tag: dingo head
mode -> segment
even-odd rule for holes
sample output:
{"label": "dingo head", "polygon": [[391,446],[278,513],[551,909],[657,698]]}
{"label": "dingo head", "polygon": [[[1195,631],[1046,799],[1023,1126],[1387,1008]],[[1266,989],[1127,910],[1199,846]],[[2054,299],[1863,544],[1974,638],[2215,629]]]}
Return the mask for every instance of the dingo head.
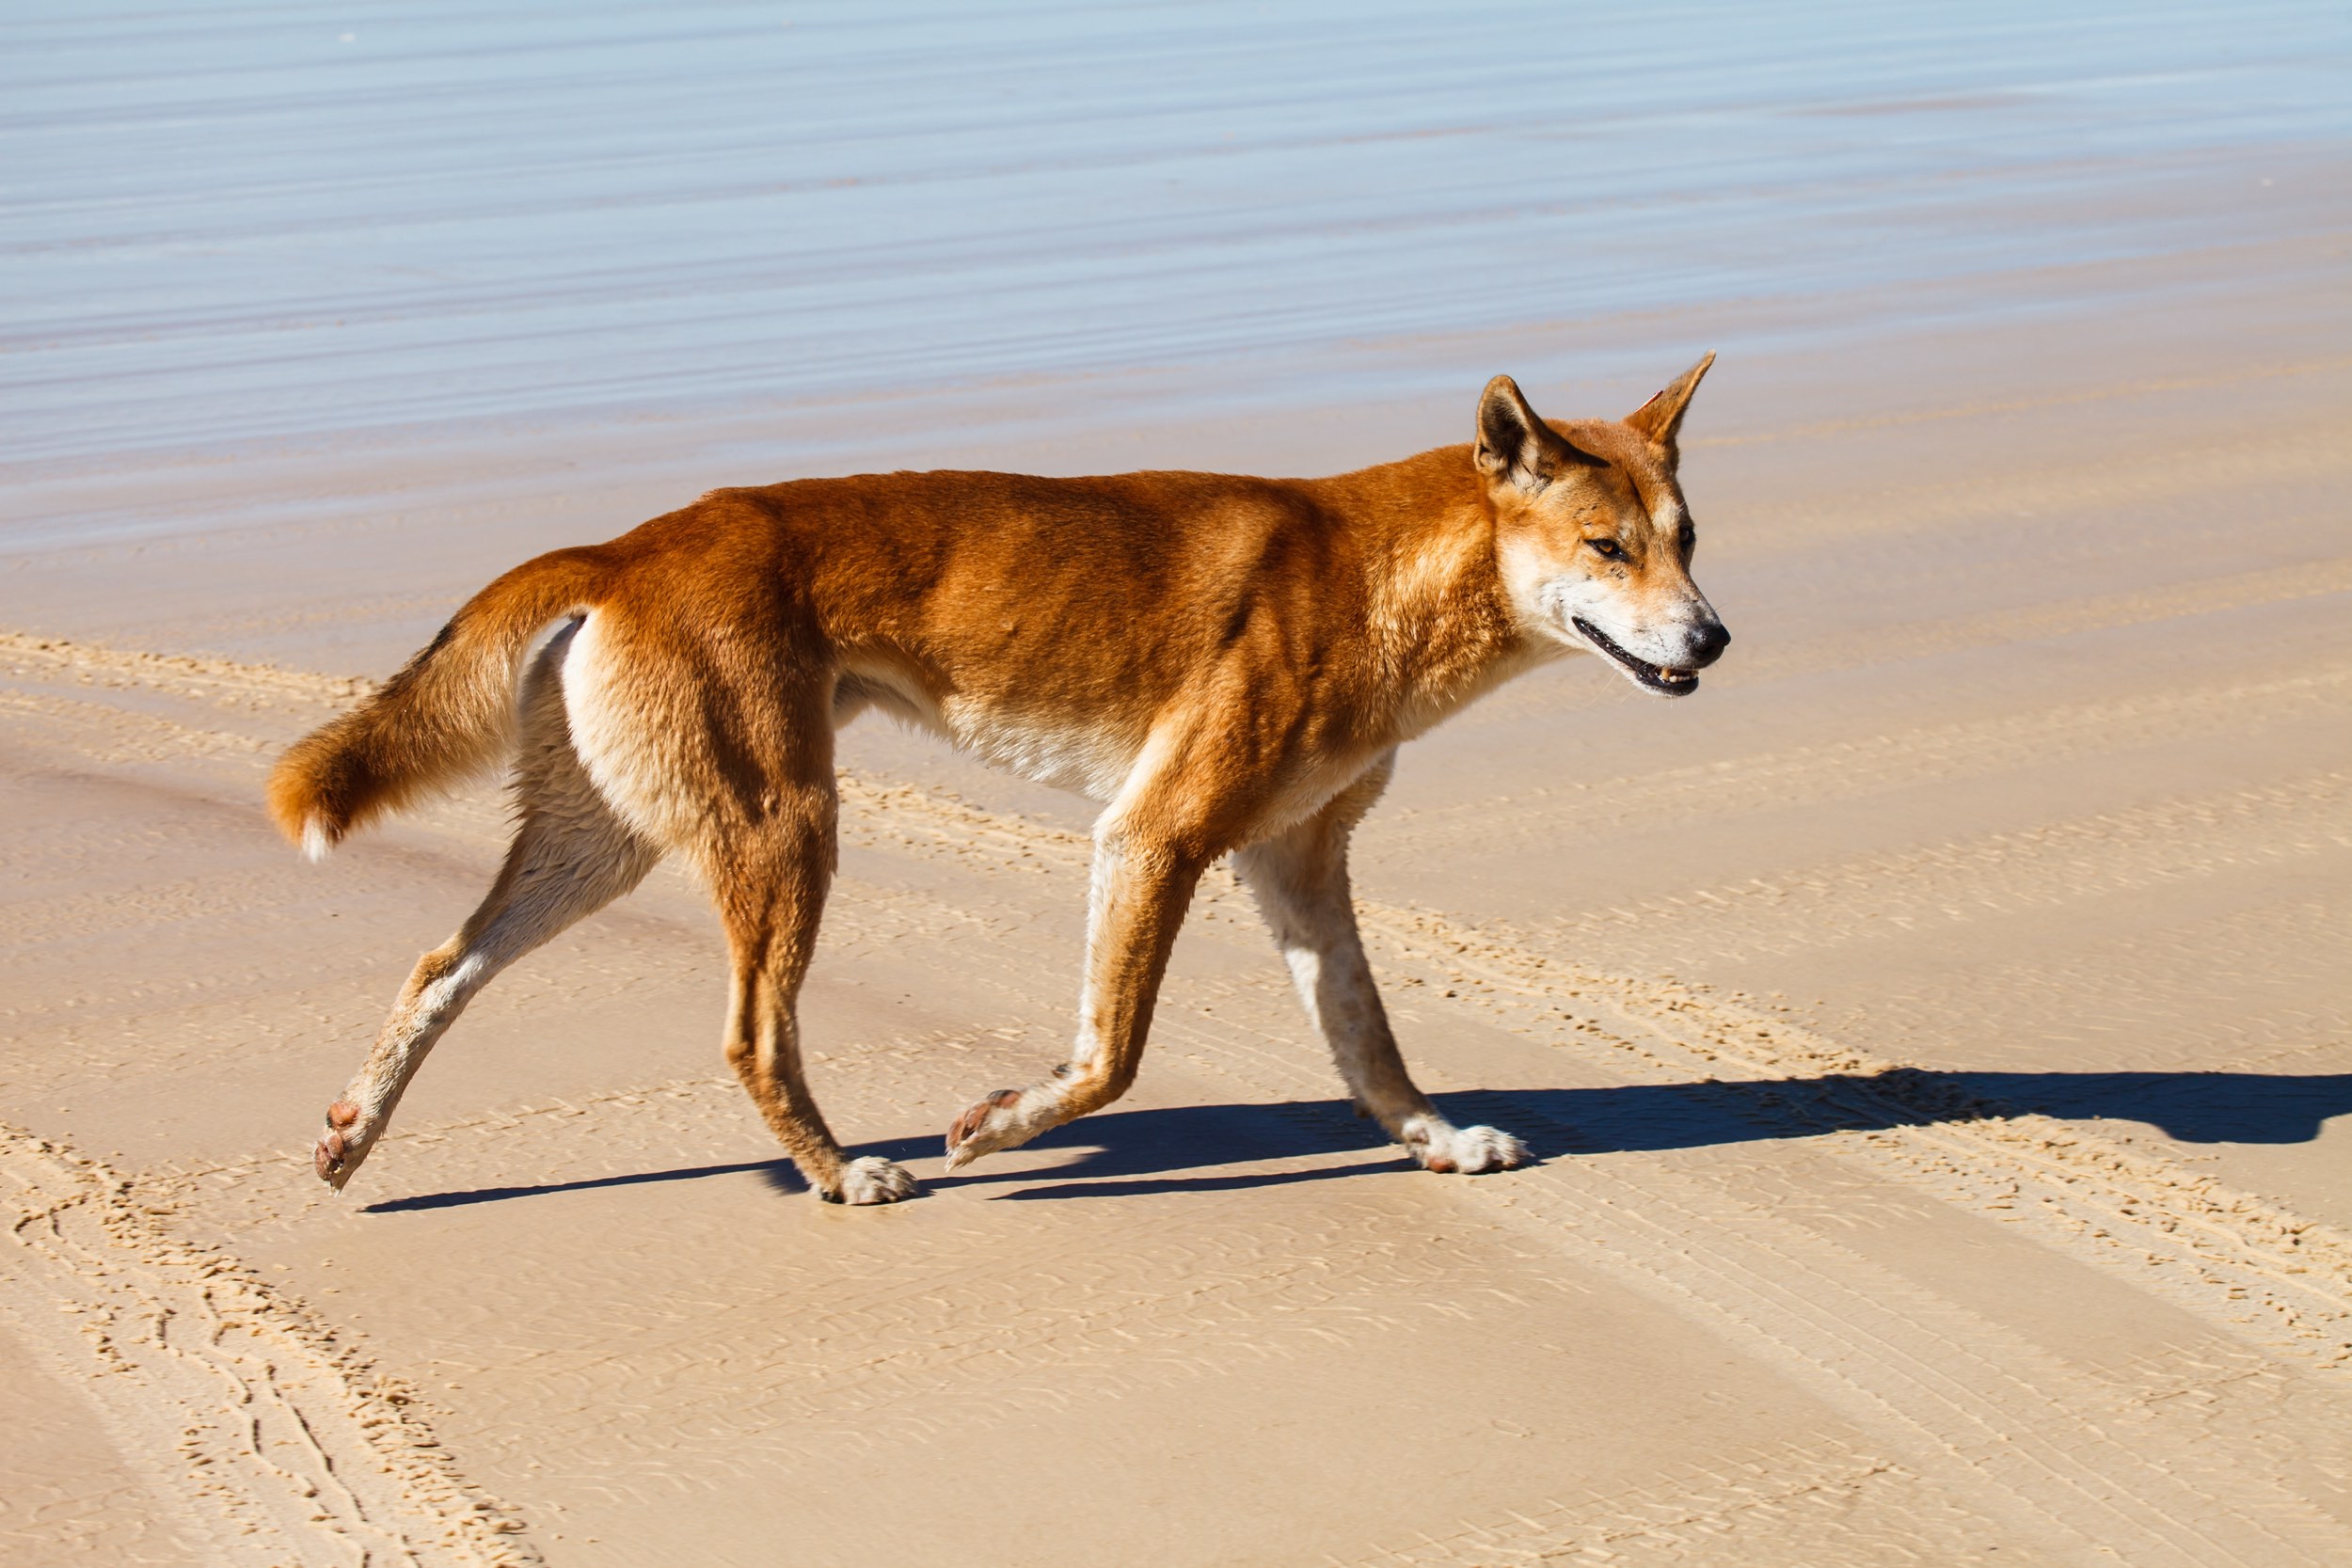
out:
{"label": "dingo head", "polygon": [[1496,511],[1498,560],[1515,609],[1527,631],[1600,654],[1645,690],[1675,697],[1697,689],[1697,671],[1718,658],[1730,638],[1688,570],[1696,537],[1677,478],[1677,433],[1689,400],[1714,357],[1709,355],[1623,420],[1550,424],[1537,418],[1510,376],[1496,376],[1482,395],[1474,456]]}

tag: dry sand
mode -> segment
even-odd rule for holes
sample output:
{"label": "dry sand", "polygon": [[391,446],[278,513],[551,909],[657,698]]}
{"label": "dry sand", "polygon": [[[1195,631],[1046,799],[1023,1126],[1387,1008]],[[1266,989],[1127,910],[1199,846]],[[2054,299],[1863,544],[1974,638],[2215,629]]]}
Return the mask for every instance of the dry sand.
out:
{"label": "dry sand", "polygon": [[[500,182],[304,187],[211,207],[174,274],[124,218],[159,194],[27,209],[19,276],[87,308],[11,329],[8,373],[49,388],[0,467],[0,1554],[10,1564],[2128,1564],[2352,1561],[2352,272],[2341,201],[2348,154],[2290,91],[2343,45],[2318,8],[2267,17],[2264,49],[2188,75],[2208,135],[2120,74],[2075,73],[1970,40],[1878,38],[1869,81],[1734,83],[1775,107],[1708,135],[1844,123],[1655,221],[1727,250],[1796,209],[1854,244],[1850,197],[1887,226],[1882,252],[1811,273],[1766,255],[1743,292],[1661,262],[1653,295],[1327,321],[1263,278],[1276,351],[1169,347],[1190,318],[1033,364],[973,308],[955,364],[927,380],[916,344],[867,385],[676,395],[661,366],[721,337],[598,316],[587,270],[505,303],[452,236],[485,239]],[[502,839],[494,794],[417,816],[310,868],[258,809],[269,758],[383,673],[492,571],[596,536],[724,479],[976,461],[1060,472],[1146,464],[1322,471],[1456,439],[1496,369],[1558,414],[1619,411],[1711,343],[1725,355],[1692,416],[1685,478],[1704,529],[1698,562],[1736,637],[1706,691],[1677,705],[1570,660],[1499,694],[1409,750],[1358,852],[1364,922],[1409,1054],[1447,1103],[1520,1133],[1543,1161],[1519,1173],[1439,1180],[1410,1169],[1346,1114],[1247,903],[1220,872],[1183,938],[1141,1084],[1121,1105],[956,1179],[937,1157],[952,1112],[1057,1058],[1076,985],[1083,806],[862,722],[845,738],[845,852],[806,1014],[834,1125],[909,1163],[932,1196],[886,1211],[839,1211],[800,1191],[717,1057],[721,949],[700,891],[667,870],[475,1004],[422,1074],[390,1136],[338,1200],[309,1175],[307,1149],[414,954],[440,940],[485,887]],[[292,345],[135,278],[302,271],[286,218],[364,198],[444,225],[407,338],[358,322],[382,278],[314,294],[360,335]],[[1268,157],[1354,146],[1346,108],[1457,34],[1367,13],[1360,68],[1286,143],[1236,89],[1230,109]],[[1107,167],[1226,167],[1216,117],[1161,126],[1116,94],[1054,100]],[[648,169],[592,159],[546,209],[593,230],[617,187],[704,179],[728,195],[675,105]],[[45,36],[52,121],[129,124],[72,25]],[[1273,252],[1292,209],[1155,206],[1172,238]],[[874,151],[972,209],[1039,166]],[[265,121],[287,78],[225,67],[155,78]],[[575,310],[553,328],[603,402],[544,389],[516,322]],[[963,43],[841,25],[894,72]],[[461,84],[424,106],[458,157],[486,101]],[[573,107],[603,57],[532,76],[518,102]],[[1440,234],[1441,184],[1353,195]],[[1081,314],[1140,284],[1114,260],[1063,280]],[[1207,45],[1120,36],[1223,82]],[[675,300],[707,280],[640,259]]]}

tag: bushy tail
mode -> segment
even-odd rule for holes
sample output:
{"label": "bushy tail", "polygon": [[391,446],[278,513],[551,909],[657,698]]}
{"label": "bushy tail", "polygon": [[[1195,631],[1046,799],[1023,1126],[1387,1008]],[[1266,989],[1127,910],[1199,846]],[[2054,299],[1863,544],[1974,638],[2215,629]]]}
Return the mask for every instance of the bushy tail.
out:
{"label": "bushy tail", "polygon": [[559,550],[522,564],[498,578],[459,610],[436,639],[366,702],[294,744],[275,767],[267,784],[268,810],[288,837],[317,860],[358,828],[501,761],[514,744],[516,690],[522,660],[538,633],[557,619],[592,608],[611,574],[596,549]]}

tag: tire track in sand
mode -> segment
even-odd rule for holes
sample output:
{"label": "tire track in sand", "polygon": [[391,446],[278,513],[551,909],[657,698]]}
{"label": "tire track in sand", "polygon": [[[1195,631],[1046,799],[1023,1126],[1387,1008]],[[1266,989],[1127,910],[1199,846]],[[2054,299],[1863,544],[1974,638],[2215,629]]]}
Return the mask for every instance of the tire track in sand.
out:
{"label": "tire track in sand", "polygon": [[1813,636],[1742,660],[1740,677],[1742,682],[1760,682],[1827,671],[1874,666],[1984,647],[2058,639],[2165,621],[2183,620],[2328,596],[2352,591],[2352,558],[2296,562],[2156,588],[2082,596],[1872,629]]}
{"label": "tire track in sand", "polygon": [[1596,781],[1563,780],[1514,796],[1376,815],[1374,829],[1383,854],[1397,855],[1520,847],[1556,852],[1565,832],[1589,836],[1637,829],[1670,817],[1684,824],[1863,798],[1918,784],[1989,774],[2167,740],[2198,729],[2345,721],[2352,705],[2352,665],[2275,679],[2219,683],[2103,702],[2057,705],[1963,721],[1882,732],[1863,738],[1787,749]]}
{"label": "tire track in sand", "polygon": [[538,1563],[516,1518],[464,1481],[400,1384],[377,1374],[336,1332],[224,1253],[174,1237],[154,1222],[168,1212],[119,1174],[15,1127],[0,1124],[0,1180],[6,1182],[12,1259],[0,1275],[0,1310],[62,1379],[88,1394],[124,1460],[144,1474],[158,1495],[181,1498],[191,1533],[222,1567],[488,1568]]}
{"label": "tire track in sand", "polygon": [[[1546,923],[1537,944],[1544,950],[1578,952],[1602,963],[1732,961],[1865,941],[1886,931],[1951,927],[2121,895],[2168,883],[2280,864],[2352,847],[2352,772],[2322,771],[2254,786],[2172,798],[2013,831],[1839,860],[1818,867],[1652,898]],[[1675,946],[1662,949],[1657,936],[1671,930]]]}
{"label": "tire track in sand", "polygon": [[[1804,1561],[1817,1555],[1825,1528],[1840,1528],[1843,1544],[1869,1553],[1855,1560],[1915,1561],[1923,1546],[1958,1560],[1976,1547],[1984,1532],[1975,1517],[1939,1499],[1922,1497],[1915,1477],[1900,1465],[1826,1441],[1776,1451],[1727,1454],[1712,1467],[1674,1471],[1637,1492],[1604,1497],[1539,1500],[1512,1514],[1396,1546],[1349,1563],[1330,1558],[1331,1568],[1536,1568],[1564,1561],[1691,1561],[1680,1554],[1696,1547],[1716,1555],[1738,1553],[1740,1560]],[[1884,1506],[1903,1519],[1902,1536],[1855,1539],[1850,1522],[1831,1513],[1882,1492],[1897,1493]]]}
{"label": "tire track in sand", "polygon": [[112,648],[61,638],[0,630],[0,661],[21,672],[70,676],[80,684],[114,688],[143,687],[186,697],[246,702],[266,699],[308,704],[340,704],[368,695],[381,684],[363,677],[339,677],[208,657],[171,655]]}

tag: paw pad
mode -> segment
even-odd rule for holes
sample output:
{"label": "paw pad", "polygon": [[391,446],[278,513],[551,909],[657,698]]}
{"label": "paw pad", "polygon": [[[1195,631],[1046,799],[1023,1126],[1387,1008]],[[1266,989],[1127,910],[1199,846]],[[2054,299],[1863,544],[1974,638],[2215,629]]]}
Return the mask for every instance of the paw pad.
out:
{"label": "paw pad", "polygon": [[1009,1088],[999,1090],[986,1096],[959,1115],[948,1132],[947,1143],[951,1154],[956,1147],[970,1140],[984,1126],[991,1109],[1007,1109],[1018,1104],[1022,1098],[1022,1091]]}

